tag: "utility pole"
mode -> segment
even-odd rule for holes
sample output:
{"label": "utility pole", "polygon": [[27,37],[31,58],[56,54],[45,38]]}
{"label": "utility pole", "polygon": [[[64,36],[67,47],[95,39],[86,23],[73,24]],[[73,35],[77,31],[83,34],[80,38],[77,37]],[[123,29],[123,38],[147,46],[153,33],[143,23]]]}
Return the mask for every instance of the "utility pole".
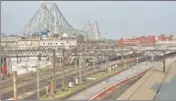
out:
{"label": "utility pole", "polygon": [[151,61],[155,60],[154,59],[154,56],[151,56]]}
{"label": "utility pole", "polygon": [[78,63],[77,54],[77,50],[75,50],[75,58],[76,56],[75,61],[76,59],[75,66],[75,73],[76,71],[75,76],[75,80],[77,80],[77,69]]}
{"label": "utility pole", "polygon": [[62,74],[62,88],[64,91],[65,85],[64,77],[65,77],[64,73],[65,61],[64,50],[62,50],[63,61]]}
{"label": "utility pole", "polygon": [[166,61],[165,51],[163,51],[164,55],[163,53],[164,57],[163,64],[163,72],[165,73],[166,68],[165,70],[166,66],[166,63],[165,65]]}
{"label": "utility pole", "polygon": [[121,47],[122,49],[122,57],[121,57],[123,65],[123,70],[125,68],[124,59],[124,47],[123,42]]}
{"label": "utility pole", "polygon": [[37,99],[40,99],[40,90],[39,81],[40,83],[39,79],[40,81],[39,76],[39,71],[41,59],[41,55],[39,55],[38,58],[39,62],[38,60],[38,65],[36,69],[38,70],[36,71],[37,77]]}
{"label": "utility pole", "polygon": [[[0,84],[2,84],[2,79],[1,75],[2,71],[1,70],[2,66],[1,59],[1,55],[2,51],[1,44],[0,45],[0,66],[1,64],[0,69]],[[0,93],[0,100],[1,98],[1,91]],[[0,88],[1,90],[1,85]],[[0,39],[1,41],[1,37]]]}
{"label": "utility pole", "polygon": [[37,73],[36,71],[37,75],[37,99],[41,98],[40,97],[40,93],[39,80],[39,67],[37,67]]}
{"label": "utility pole", "polygon": [[[143,53],[143,54],[146,60],[146,67],[147,65],[147,54],[145,49]],[[145,55],[145,53],[146,53],[146,54]]]}
{"label": "utility pole", "polygon": [[79,75],[80,83],[82,83],[82,75],[81,73],[82,69],[82,65],[81,67],[82,61],[81,55],[80,53],[79,60]]}
{"label": "utility pole", "polygon": [[[78,57],[80,58],[78,58],[79,68],[79,77],[80,85],[82,83],[82,79],[81,68],[82,70],[81,65],[81,61],[82,61],[81,57],[81,53],[80,52]],[[81,50],[81,43],[79,42],[78,46],[78,50]]]}
{"label": "utility pole", "polygon": [[4,80],[5,79],[4,76],[4,65],[3,67],[4,63],[4,57],[2,55],[1,60],[1,74],[2,78],[0,79]]}
{"label": "utility pole", "polygon": [[137,59],[137,79],[139,78],[139,74],[138,76],[139,70],[138,61],[138,57]]}
{"label": "utility pole", "polygon": [[2,61],[1,66],[1,68],[2,72],[1,70],[2,76],[3,81],[5,79],[4,75],[5,77],[4,68],[4,48],[3,46],[1,52],[2,50],[2,58],[1,56],[2,60],[1,63]]}
{"label": "utility pole", "polygon": [[108,56],[106,52],[105,57],[106,55],[106,60],[105,67],[107,70],[108,71],[107,63],[108,61]]}
{"label": "utility pole", "polygon": [[146,56],[146,67],[147,65],[147,54]]}
{"label": "utility pole", "polygon": [[56,73],[56,52],[57,51],[53,50],[53,76],[54,88],[54,93],[56,93],[56,79],[55,81]]}
{"label": "utility pole", "polygon": [[94,72],[95,66],[94,62],[95,63],[94,59],[91,64],[92,64],[92,72]]}
{"label": "utility pole", "polygon": [[14,95],[13,96],[14,100],[18,100],[17,93],[17,83],[16,85],[17,81],[17,72],[15,70],[13,73],[13,89],[14,87],[13,93]]}
{"label": "utility pole", "polygon": [[[62,64],[62,50],[60,48],[60,59],[59,63],[60,65],[60,69],[62,73],[62,78],[63,80],[63,75],[62,66],[61,62]],[[62,84],[62,86],[63,86],[63,85]]]}

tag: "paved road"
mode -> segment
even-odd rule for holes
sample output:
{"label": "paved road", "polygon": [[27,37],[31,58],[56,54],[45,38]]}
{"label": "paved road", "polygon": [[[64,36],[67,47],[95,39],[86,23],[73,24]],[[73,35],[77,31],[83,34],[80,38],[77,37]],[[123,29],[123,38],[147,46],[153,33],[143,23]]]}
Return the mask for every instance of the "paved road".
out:
{"label": "paved road", "polygon": [[67,99],[65,100],[87,100],[94,96],[98,93],[105,89],[107,87],[108,87],[113,84],[129,76],[133,75],[137,73],[137,69],[138,67],[138,72],[140,71],[144,71],[142,70],[152,67],[152,64],[148,62],[146,66],[146,62],[142,62],[144,63],[141,63],[137,66],[135,66],[127,70],[122,72],[119,74],[112,77],[107,80],[101,82],[85,90],[82,90],[84,91],[78,93]]}

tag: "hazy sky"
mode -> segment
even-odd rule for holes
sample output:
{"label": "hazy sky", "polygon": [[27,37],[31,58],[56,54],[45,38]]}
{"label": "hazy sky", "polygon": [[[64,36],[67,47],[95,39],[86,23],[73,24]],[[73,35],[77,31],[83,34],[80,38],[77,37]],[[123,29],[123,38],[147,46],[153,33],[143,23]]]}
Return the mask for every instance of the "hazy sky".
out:
{"label": "hazy sky", "polygon": [[[81,29],[84,27],[88,20],[97,20],[98,22],[100,31],[102,36],[105,36],[104,33],[108,33],[107,38],[118,39],[122,37],[132,36],[151,35],[152,32],[157,34],[164,33],[168,34],[172,33],[176,36],[176,1],[120,1],[56,1],[57,4],[60,10],[67,20],[74,28]],[[22,31],[34,14],[39,8],[42,2],[43,1],[1,1],[1,32],[6,33],[18,33],[22,32]]]}

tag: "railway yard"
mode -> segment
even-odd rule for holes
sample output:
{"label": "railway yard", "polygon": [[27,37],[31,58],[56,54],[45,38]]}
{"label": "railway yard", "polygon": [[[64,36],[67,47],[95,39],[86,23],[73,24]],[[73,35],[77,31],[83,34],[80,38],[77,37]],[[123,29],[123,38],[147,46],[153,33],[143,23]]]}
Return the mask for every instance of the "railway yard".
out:
{"label": "railway yard", "polygon": [[[176,64],[176,41],[172,34],[168,36],[163,35],[157,36],[145,36],[135,38],[127,39],[112,40],[100,37],[100,34],[97,21],[88,25],[85,29],[81,30],[74,29],[67,21],[55,3],[48,3],[53,5],[48,9],[44,2],[30,21],[24,29],[24,36],[18,36],[14,35],[8,36],[5,35],[1,36],[1,72],[1,83],[0,85],[1,89],[0,94],[1,100],[131,100],[176,99],[173,94],[174,90],[173,90],[175,82],[176,70],[174,67]],[[44,25],[49,27],[45,29]]]}
{"label": "railway yard", "polygon": [[[19,93],[18,91],[18,94],[22,94],[26,92],[28,92],[33,90],[35,91],[36,87],[35,89],[36,84],[36,80],[34,79],[32,79],[37,77],[35,75],[30,78],[29,80],[29,78],[25,80],[23,80],[29,76],[29,77],[32,75],[26,75],[26,77],[22,77],[18,79],[17,86],[20,91]],[[2,84],[2,88],[1,93],[2,91],[2,95],[1,97],[5,99],[6,99],[11,96],[13,95],[13,87],[11,86],[13,83],[11,79],[3,81]],[[76,69],[71,66],[66,66],[64,72],[65,70],[65,79],[64,79],[67,84],[69,81],[73,81],[74,77],[75,75],[76,77],[76,72],[73,71]],[[99,72],[105,70],[105,68],[103,68],[105,64],[104,62],[102,65],[101,63],[102,67],[101,68],[98,64],[93,66],[88,66],[84,68],[85,69],[81,71],[83,72],[86,72],[87,75],[93,73]],[[52,73],[51,75],[47,75],[40,78],[41,79],[40,82],[40,86],[43,87],[47,85],[49,83],[45,81],[47,81],[51,80],[52,76]],[[60,82],[62,78],[61,77],[61,73],[58,68],[58,72],[57,70],[56,73],[57,81],[55,82],[58,82],[57,87],[59,88],[61,86],[61,82]],[[32,96],[32,97],[25,98],[27,99],[34,98],[34,99],[36,98]],[[47,74],[45,72],[41,72],[43,73],[39,75]],[[111,63],[112,62],[108,61],[107,64]],[[36,94],[32,94],[35,96],[36,96]],[[117,62],[118,62],[118,60],[114,61]],[[93,70],[95,71],[90,71]],[[44,90],[43,91],[45,94]],[[42,95],[42,90],[41,93]]]}
{"label": "railway yard", "polygon": [[[134,85],[136,81],[144,75],[145,73],[139,74],[137,78],[132,78],[121,84],[116,86],[118,88],[112,88],[111,94],[102,93],[100,95],[104,97],[100,97],[90,98],[104,90],[108,87],[119,81],[121,79],[125,79],[127,75],[127,77],[136,74],[129,74],[138,72],[136,73],[144,72],[144,70],[148,70],[156,66],[153,64],[157,64],[160,60],[163,64],[164,58],[166,63],[167,68],[167,58],[174,58],[175,52],[172,46],[172,50],[167,48],[167,50],[163,49],[148,50],[142,51],[144,50],[138,50],[142,53],[136,51],[136,50],[125,55],[123,52],[118,50],[118,53],[121,53],[121,55],[116,55],[112,57],[115,52],[111,52],[113,50],[105,50],[101,52],[110,53],[110,55],[108,56],[107,54],[103,55],[105,60],[99,60],[99,62],[93,62],[91,65],[85,62],[80,65],[79,62],[67,65],[64,65],[63,63],[56,62],[55,67],[51,66],[53,68],[43,68],[39,69],[40,73],[38,74],[40,78],[38,80],[36,72],[29,73],[23,74],[19,74],[17,77],[17,83],[16,81],[18,99],[28,100],[45,99],[66,99],[70,100],[77,99],[115,99],[122,94],[129,88],[130,90],[131,85]],[[7,75],[3,77],[1,92],[1,99],[10,99],[14,96],[13,75]],[[96,56],[96,50],[94,54],[90,53],[86,53],[84,57],[89,56]],[[51,80],[55,81],[55,87],[51,86]],[[161,52],[154,56],[150,54],[156,52]],[[57,89],[53,93],[52,92],[53,88]],[[114,79],[115,76],[120,79],[114,80]],[[160,70],[165,67],[160,66]],[[97,92],[95,88],[100,88]],[[126,75],[122,73],[127,71]],[[164,51],[165,55],[161,53]],[[92,91],[95,93],[88,93]],[[40,98],[36,95],[39,94]],[[149,55],[143,55],[147,53]],[[60,58],[60,62],[63,60]],[[119,76],[123,74],[125,76]],[[166,54],[167,51],[171,51],[169,52]],[[101,87],[96,87],[96,85],[99,86]],[[127,50],[125,51],[127,54]],[[93,90],[91,91],[91,87]],[[55,97],[53,98],[53,94]],[[151,63],[149,63],[152,62],[152,66]]]}

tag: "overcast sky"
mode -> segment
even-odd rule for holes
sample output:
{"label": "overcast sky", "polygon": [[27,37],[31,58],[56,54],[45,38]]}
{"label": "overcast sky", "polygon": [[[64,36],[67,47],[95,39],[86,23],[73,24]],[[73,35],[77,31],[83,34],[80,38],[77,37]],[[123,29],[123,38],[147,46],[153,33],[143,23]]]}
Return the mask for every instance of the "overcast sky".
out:
{"label": "overcast sky", "polygon": [[[105,36],[104,33],[107,33],[107,38],[118,39],[122,37],[132,36],[153,35],[152,33],[158,34],[163,33],[169,34],[172,33],[176,36],[176,1],[120,1],[56,1],[57,4],[60,10],[67,20],[74,28],[81,29],[84,27],[88,20],[97,20],[98,22],[100,31],[102,36]],[[43,1],[1,1],[1,32],[6,33],[18,33],[22,32],[22,31],[34,14],[39,8],[42,2]]]}

